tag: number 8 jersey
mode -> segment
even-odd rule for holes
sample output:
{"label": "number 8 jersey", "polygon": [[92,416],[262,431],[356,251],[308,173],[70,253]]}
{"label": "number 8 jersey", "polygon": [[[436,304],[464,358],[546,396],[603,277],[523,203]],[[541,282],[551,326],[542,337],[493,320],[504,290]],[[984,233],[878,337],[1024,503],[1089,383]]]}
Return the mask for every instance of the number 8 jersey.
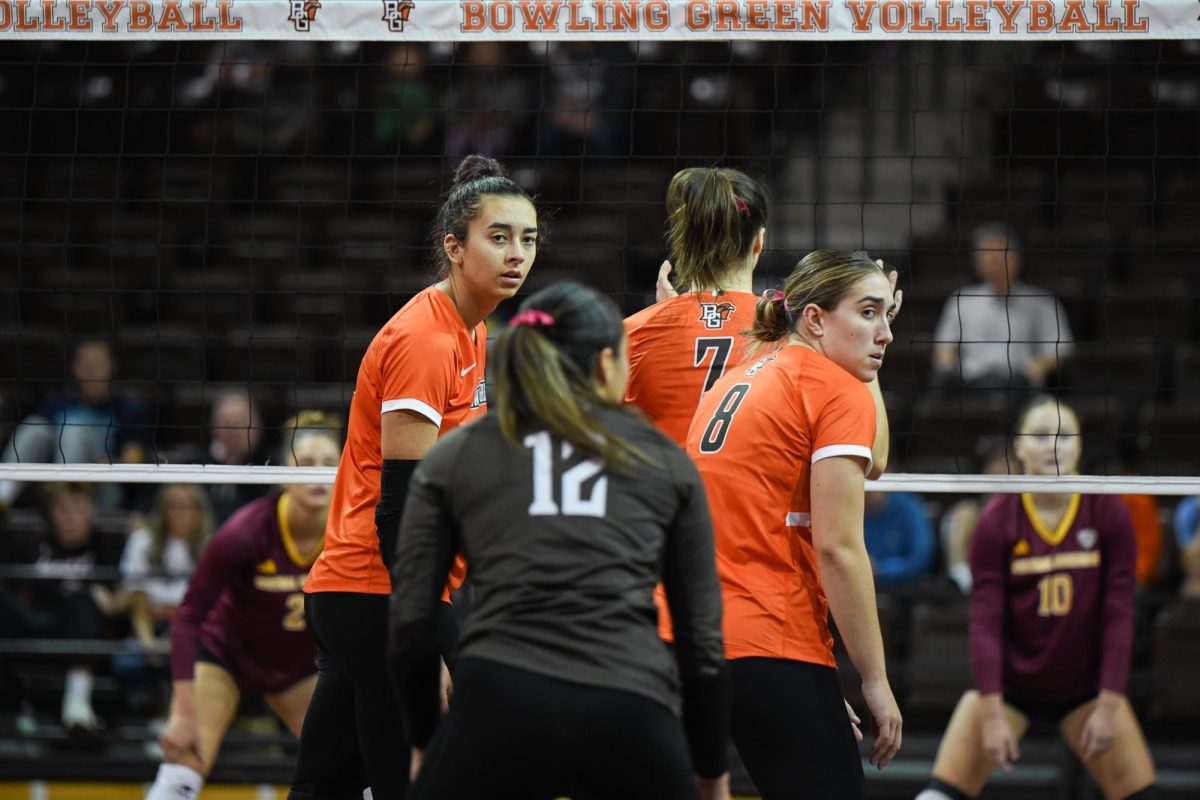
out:
{"label": "number 8 jersey", "polygon": [[729,371],[701,400],[688,435],[687,449],[702,477],[712,510],[718,567],[725,610],[723,626],[727,658],[762,657],[802,661],[834,667],[827,602],[819,576],[812,541],[810,487],[811,464],[831,456],[861,457],[869,472],[876,421],[874,402],[866,385],[833,362],[808,347],[787,346]]}
{"label": "number 8 jersey", "polygon": [[1056,529],[1047,528],[1034,509],[1031,495],[1001,495],[993,498],[982,512],[972,538],[970,561],[973,578],[970,645],[977,690],[984,694],[999,693],[1029,700],[1050,700],[1076,697],[1102,689],[1125,693],[1132,647],[1136,549],[1129,513],[1118,496],[1073,495]]}

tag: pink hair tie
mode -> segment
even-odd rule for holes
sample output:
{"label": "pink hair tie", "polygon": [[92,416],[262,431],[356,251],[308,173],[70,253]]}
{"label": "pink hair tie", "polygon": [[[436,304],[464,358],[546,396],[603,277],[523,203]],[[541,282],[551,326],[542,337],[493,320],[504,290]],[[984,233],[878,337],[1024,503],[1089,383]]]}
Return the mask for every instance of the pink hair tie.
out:
{"label": "pink hair tie", "polygon": [[782,303],[785,312],[790,312],[790,307],[784,294],[778,290],[768,289],[763,292],[762,298],[764,301],[771,302]]}
{"label": "pink hair tie", "polygon": [[510,321],[510,327],[526,326],[535,327],[549,327],[553,325],[555,321],[553,317],[548,313],[544,311],[536,309],[529,309],[515,315]]}
{"label": "pink hair tie", "polygon": [[738,197],[735,193],[734,198],[739,214],[746,217],[750,217],[750,210],[748,205],[739,195]]}

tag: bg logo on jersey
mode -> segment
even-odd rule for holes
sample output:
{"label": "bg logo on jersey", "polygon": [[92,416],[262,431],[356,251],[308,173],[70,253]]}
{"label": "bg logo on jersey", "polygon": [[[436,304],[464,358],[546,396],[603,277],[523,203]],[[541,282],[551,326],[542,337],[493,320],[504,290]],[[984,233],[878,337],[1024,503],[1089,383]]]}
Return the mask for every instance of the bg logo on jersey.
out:
{"label": "bg logo on jersey", "polygon": [[306,32],[310,30],[318,9],[322,7],[319,0],[290,0],[290,10],[288,18],[297,32]]}
{"label": "bg logo on jersey", "polygon": [[704,323],[706,328],[717,330],[722,329],[725,323],[735,310],[735,306],[729,302],[722,302],[718,303],[701,303],[701,312],[699,320]]}
{"label": "bg logo on jersey", "polygon": [[403,32],[410,15],[415,6],[414,0],[383,0],[383,18],[391,32]]}
{"label": "bg logo on jersey", "polygon": [[471,407],[469,408],[474,409],[486,405],[487,401],[486,396],[486,383],[484,378],[480,378],[474,392]]}

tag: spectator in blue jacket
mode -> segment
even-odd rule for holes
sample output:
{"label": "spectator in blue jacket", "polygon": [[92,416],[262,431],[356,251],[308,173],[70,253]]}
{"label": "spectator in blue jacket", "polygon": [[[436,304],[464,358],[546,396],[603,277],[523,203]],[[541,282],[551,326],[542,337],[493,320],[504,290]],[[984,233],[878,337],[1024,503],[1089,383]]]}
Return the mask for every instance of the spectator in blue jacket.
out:
{"label": "spectator in blue jacket", "polygon": [[922,500],[914,494],[895,492],[869,492],[866,496],[864,531],[867,549],[872,561],[876,581],[881,586],[896,585],[929,575],[933,570],[935,544],[932,529]]}

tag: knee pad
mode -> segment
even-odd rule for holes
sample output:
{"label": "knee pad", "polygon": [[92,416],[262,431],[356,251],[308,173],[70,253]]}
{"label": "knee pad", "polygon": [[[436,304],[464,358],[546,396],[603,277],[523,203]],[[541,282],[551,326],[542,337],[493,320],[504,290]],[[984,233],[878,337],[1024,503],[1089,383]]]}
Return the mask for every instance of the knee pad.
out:
{"label": "knee pad", "polygon": [[155,780],[147,794],[145,800],[196,800],[206,780],[199,773],[188,767],[178,764],[163,763],[160,766]]}
{"label": "knee pad", "polygon": [[1156,800],[1157,796],[1156,787],[1155,783],[1148,786],[1134,793],[1127,796],[1124,800]]}
{"label": "knee pad", "polygon": [[973,800],[969,795],[948,783],[939,779],[933,778],[927,788],[917,795],[913,800]]}

